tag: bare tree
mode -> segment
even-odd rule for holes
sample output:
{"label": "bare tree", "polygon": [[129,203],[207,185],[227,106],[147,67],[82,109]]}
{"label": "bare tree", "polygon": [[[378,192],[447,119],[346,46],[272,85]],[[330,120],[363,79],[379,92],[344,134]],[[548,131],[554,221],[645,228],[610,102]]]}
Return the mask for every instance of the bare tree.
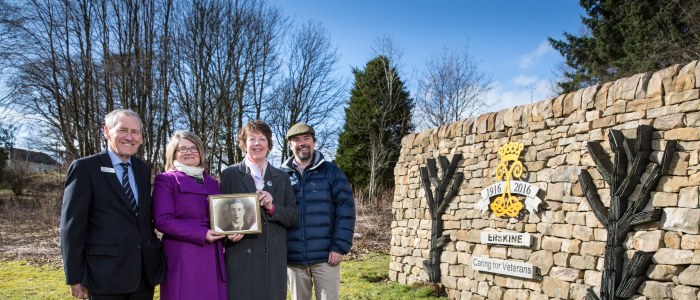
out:
{"label": "bare tree", "polygon": [[174,60],[178,63],[174,64],[174,99],[173,103],[178,116],[176,120],[183,127],[198,135],[209,149],[214,148],[218,130],[219,112],[215,89],[213,67],[221,57],[217,51],[224,29],[224,13],[226,8],[222,2],[210,1],[194,1],[190,7],[183,9],[179,25],[175,32],[176,42],[174,52]]}
{"label": "bare tree", "polygon": [[[405,111],[406,102],[411,102],[399,76],[399,66],[403,52],[389,36],[383,36],[376,39],[372,49],[381,64],[382,72],[366,72],[365,74],[382,76],[371,81],[378,83],[381,94],[381,101],[372,102],[374,110],[378,111],[375,120],[378,130],[368,130],[369,159],[365,163],[370,175],[367,189],[369,205],[373,203],[375,196],[381,193],[379,185],[386,180],[378,178],[382,175],[382,170],[395,166],[398,152],[396,148],[386,144],[387,140],[394,142],[401,139],[401,137],[391,137],[386,135],[396,134],[396,131],[384,130],[382,128],[396,127],[398,119],[399,130],[407,134],[412,128],[410,110],[413,106],[408,104],[409,110]],[[378,206],[379,201],[375,201]],[[390,188],[386,186],[382,188]]]}
{"label": "bare tree", "polygon": [[341,102],[340,98],[345,89],[341,79],[336,75],[335,70],[339,59],[336,49],[332,47],[328,32],[320,24],[309,21],[298,28],[291,34],[288,51],[289,55],[286,61],[286,72],[277,92],[269,107],[273,130],[277,136],[281,151],[281,163],[289,157],[288,143],[284,137],[288,129],[296,123],[303,122],[317,129],[316,136],[318,141],[317,148],[322,149],[327,146],[337,132],[333,123],[333,117],[340,107]]}
{"label": "bare tree", "polygon": [[170,103],[168,90],[169,78],[169,69],[163,66],[169,64],[171,55],[167,42],[170,34],[168,28],[173,7],[172,0],[159,1],[143,0],[127,0],[125,1],[101,1],[95,9],[98,10],[99,30],[95,37],[101,41],[101,55],[104,62],[103,87],[104,93],[103,97],[105,111],[110,111],[118,106],[132,109],[142,117],[144,130],[143,156],[157,167],[163,158],[160,154],[169,133],[167,113]]}
{"label": "bare tree", "polygon": [[226,1],[196,1],[190,6],[182,7],[176,36],[175,65],[174,104],[180,118],[177,126],[188,128],[201,137],[211,158],[210,165],[215,173],[223,166],[232,164],[241,160],[242,154],[237,145],[237,132],[247,120],[262,118],[263,104],[270,94],[270,81],[274,79],[279,67],[278,51],[280,38],[286,21],[278,9],[269,7],[265,2],[256,0]]}
{"label": "bare tree", "polygon": [[[15,89],[12,96],[13,105],[27,117],[37,121],[35,125],[47,137],[44,141],[53,147],[58,140],[65,151],[67,161],[100,151],[104,146],[102,134],[103,116],[109,111],[118,107],[131,108],[143,117],[146,132],[162,133],[155,129],[164,122],[160,117],[165,110],[161,90],[156,90],[160,65],[157,60],[161,55],[160,49],[163,26],[170,11],[170,0],[159,1],[143,0],[119,1],[114,0],[94,1],[86,0],[64,1],[31,0],[22,3],[15,19],[23,20],[13,25],[12,32],[20,37],[11,40],[11,47],[17,50],[11,66],[15,71],[10,84]],[[156,137],[145,135],[143,154],[148,161],[156,162],[161,143]]]}
{"label": "bare tree", "polygon": [[60,128],[61,137],[57,137],[66,149],[69,159],[93,153],[100,148],[101,138],[99,134],[100,122],[95,117],[95,110],[102,108],[97,102],[98,89],[95,85],[96,81],[92,71],[95,67],[91,58],[92,40],[86,37],[92,35],[91,18],[93,12],[82,2],[58,2],[33,0],[24,3],[18,12],[25,21],[14,28],[24,42],[17,40],[13,47],[23,46],[24,53],[17,53],[18,58],[12,66],[18,70],[12,81],[17,90],[13,98],[18,108],[27,115],[36,117],[38,122],[46,122],[45,131],[49,128]]}
{"label": "bare tree", "polygon": [[426,61],[425,70],[418,83],[417,102],[418,113],[417,124],[422,128],[437,127],[476,115],[486,106],[483,97],[491,88],[491,77],[480,71],[469,53],[466,47],[460,52],[445,47],[441,54],[433,56]]}

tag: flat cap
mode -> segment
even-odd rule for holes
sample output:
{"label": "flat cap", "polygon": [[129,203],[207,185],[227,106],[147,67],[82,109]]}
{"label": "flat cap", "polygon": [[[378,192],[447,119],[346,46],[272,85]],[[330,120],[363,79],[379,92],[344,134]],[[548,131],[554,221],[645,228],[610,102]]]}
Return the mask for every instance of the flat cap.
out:
{"label": "flat cap", "polygon": [[310,134],[311,136],[315,136],[315,130],[310,126],[306,124],[302,123],[298,123],[294,125],[287,131],[286,138],[287,139],[288,139],[294,136],[304,134]]}

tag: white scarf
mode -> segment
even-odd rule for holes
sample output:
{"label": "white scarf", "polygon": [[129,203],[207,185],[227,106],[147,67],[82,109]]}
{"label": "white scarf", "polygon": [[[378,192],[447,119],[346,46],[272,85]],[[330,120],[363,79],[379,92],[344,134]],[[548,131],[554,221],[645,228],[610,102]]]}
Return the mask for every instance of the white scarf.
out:
{"label": "white scarf", "polygon": [[263,190],[264,184],[264,171],[266,168],[268,163],[266,159],[262,171],[258,166],[247,153],[244,160],[246,165],[249,169],[253,178],[257,191]]}
{"label": "white scarf", "polygon": [[173,164],[176,170],[181,172],[189,176],[201,179],[203,179],[203,176],[204,168],[187,166],[183,164],[176,160],[173,163]]}

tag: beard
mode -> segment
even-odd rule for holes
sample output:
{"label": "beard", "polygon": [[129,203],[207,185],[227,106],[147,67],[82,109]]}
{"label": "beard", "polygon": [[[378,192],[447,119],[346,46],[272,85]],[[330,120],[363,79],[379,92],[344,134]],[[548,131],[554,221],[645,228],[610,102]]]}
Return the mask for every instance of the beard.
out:
{"label": "beard", "polygon": [[306,162],[306,161],[310,160],[313,155],[313,150],[308,147],[309,146],[305,146],[303,147],[299,147],[296,152],[295,155],[298,160],[302,162]]}

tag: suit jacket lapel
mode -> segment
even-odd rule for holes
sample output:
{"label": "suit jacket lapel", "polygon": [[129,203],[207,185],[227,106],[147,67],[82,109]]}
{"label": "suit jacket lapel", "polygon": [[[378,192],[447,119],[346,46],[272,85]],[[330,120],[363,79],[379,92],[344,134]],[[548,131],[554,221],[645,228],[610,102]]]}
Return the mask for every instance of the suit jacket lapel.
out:
{"label": "suit jacket lapel", "polygon": [[[127,210],[131,211],[129,208],[129,201],[123,188],[122,188],[120,180],[117,178],[116,173],[101,172],[105,180],[115,193],[121,200]],[[101,166],[114,169],[109,155],[106,150],[100,153],[99,158]],[[134,170],[135,176],[138,176],[136,170]],[[139,192],[141,192],[141,188],[139,185]]]}
{"label": "suit jacket lapel", "polygon": [[267,168],[265,171],[264,179],[265,183],[263,190],[267,191],[268,192],[272,195],[274,195],[274,191],[275,191],[278,184],[278,173],[273,171],[272,168],[268,162]]}
{"label": "suit jacket lapel", "polygon": [[[150,202],[149,204],[150,194],[150,190],[148,184],[150,181],[149,174],[143,170],[145,163],[133,157],[132,157],[131,161],[136,183],[137,185],[139,196],[138,202],[139,212],[139,216],[147,215],[140,213],[146,211],[142,208],[150,208]],[[129,205],[128,200],[127,201],[127,205]]]}
{"label": "suit jacket lapel", "polygon": [[246,165],[243,162],[239,164],[239,171],[245,175],[241,177],[241,181],[243,184],[246,190],[246,192],[251,193],[255,193],[256,189],[254,181],[251,174]]}

